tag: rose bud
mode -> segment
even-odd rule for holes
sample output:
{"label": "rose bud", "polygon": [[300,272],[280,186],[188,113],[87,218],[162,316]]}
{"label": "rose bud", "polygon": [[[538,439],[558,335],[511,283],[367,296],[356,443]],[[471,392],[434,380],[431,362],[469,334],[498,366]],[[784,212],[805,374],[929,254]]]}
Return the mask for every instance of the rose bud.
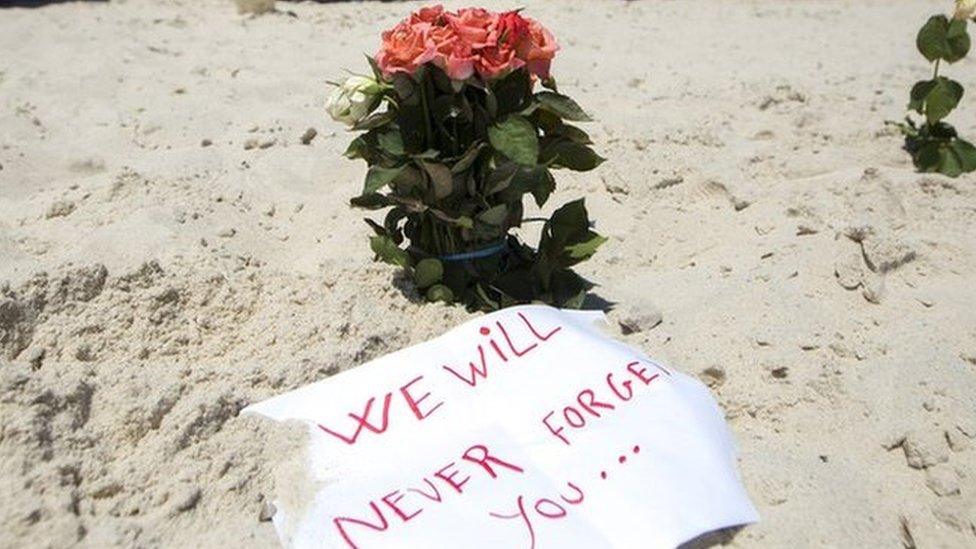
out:
{"label": "rose bud", "polygon": [[361,76],[352,76],[335,89],[326,101],[326,110],[333,119],[346,125],[353,126],[372,112],[379,105],[382,95],[383,87],[375,80]]}

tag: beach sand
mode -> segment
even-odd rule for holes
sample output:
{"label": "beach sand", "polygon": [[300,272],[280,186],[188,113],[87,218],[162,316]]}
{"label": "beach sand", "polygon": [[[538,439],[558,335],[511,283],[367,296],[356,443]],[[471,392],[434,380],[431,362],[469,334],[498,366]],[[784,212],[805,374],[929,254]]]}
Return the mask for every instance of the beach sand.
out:
{"label": "beach sand", "polygon": [[[365,166],[340,157],[351,136],[323,113],[328,81],[367,67],[361,53],[375,51],[379,34],[419,3],[278,3],[277,13],[239,16],[232,1],[130,1],[0,9],[0,282],[0,428],[0,547],[275,545],[266,501],[293,484],[273,470],[273,462],[299,454],[304,432],[237,415],[241,408],[441,333],[471,316],[460,308],[425,304],[391,267],[371,262],[363,216],[346,203],[360,188]],[[579,272],[599,283],[594,300],[619,303],[609,316],[621,339],[710,384],[741,448],[740,470],[763,520],[721,541],[737,547],[960,547],[976,545],[976,180],[914,173],[899,136],[883,122],[903,118],[909,87],[931,71],[914,49],[914,33],[930,14],[951,9],[951,1],[525,1],[516,3],[552,28],[563,47],[553,68],[562,88],[597,119],[587,127],[607,162],[593,173],[559,173],[552,207],[582,195],[607,244]],[[976,99],[967,96],[950,119],[966,137],[976,138]],[[971,57],[942,71],[976,91],[976,60]]]}

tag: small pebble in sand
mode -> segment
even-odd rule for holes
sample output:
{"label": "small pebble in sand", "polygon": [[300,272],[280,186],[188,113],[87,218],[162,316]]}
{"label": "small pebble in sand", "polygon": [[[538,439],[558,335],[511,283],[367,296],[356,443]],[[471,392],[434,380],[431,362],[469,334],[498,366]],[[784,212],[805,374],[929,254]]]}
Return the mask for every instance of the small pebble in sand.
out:
{"label": "small pebble in sand", "polygon": [[229,238],[235,236],[236,232],[236,229],[229,227],[224,227],[217,232],[217,236],[225,238]]}
{"label": "small pebble in sand", "polygon": [[304,132],[300,138],[301,143],[304,145],[309,145],[312,141],[317,135],[318,133],[315,128],[310,127]]}
{"label": "small pebble in sand", "polygon": [[258,147],[259,143],[258,139],[254,138],[250,138],[244,141],[243,146],[244,150],[251,150]]}
{"label": "small pebble in sand", "polygon": [[705,369],[699,375],[700,379],[710,388],[717,388],[724,384],[727,376],[725,370],[719,364]]}
{"label": "small pebble in sand", "polygon": [[258,518],[260,522],[267,522],[271,520],[276,513],[276,508],[273,503],[266,500],[263,501],[260,509]]}
{"label": "small pebble in sand", "polygon": [[175,499],[174,511],[177,513],[188,511],[194,508],[200,501],[202,494],[201,489],[195,486],[191,486],[184,489]]}
{"label": "small pebble in sand", "polygon": [[208,147],[212,145],[213,143],[211,139],[206,138],[201,141],[201,147]]}
{"label": "small pebble in sand", "polygon": [[657,183],[652,186],[656,189],[662,189],[674,186],[680,184],[684,182],[684,178],[681,176],[675,176],[662,179]]}
{"label": "small pebble in sand", "polygon": [[76,206],[74,202],[69,200],[59,200],[52,203],[45,214],[45,218],[49,219],[68,216],[75,210]]}
{"label": "small pebble in sand", "polygon": [[648,331],[655,327],[662,322],[663,318],[662,313],[655,307],[645,303],[642,307],[638,307],[631,305],[626,305],[621,307],[617,320],[623,334],[626,335],[633,333]]}
{"label": "small pebble in sand", "polygon": [[27,361],[31,366],[35,370],[40,367],[45,356],[46,352],[43,347],[34,347],[28,352],[26,357]]}
{"label": "small pebble in sand", "polygon": [[95,358],[94,352],[88,344],[79,345],[74,354],[76,359],[81,362],[92,362]]}

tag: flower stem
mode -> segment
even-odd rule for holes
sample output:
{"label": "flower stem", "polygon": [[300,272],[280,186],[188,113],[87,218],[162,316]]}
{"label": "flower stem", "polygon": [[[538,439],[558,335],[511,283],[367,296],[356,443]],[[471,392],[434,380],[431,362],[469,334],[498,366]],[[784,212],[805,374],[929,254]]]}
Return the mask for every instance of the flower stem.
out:
{"label": "flower stem", "polygon": [[430,117],[431,114],[429,108],[427,94],[427,75],[425,74],[420,83],[420,89],[422,106],[424,123],[425,139],[425,150],[431,148],[432,148]]}
{"label": "flower stem", "polygon": [[938,79],[941,60],[941,58],[937,58],[934,67],[933,80],[937,78]]}

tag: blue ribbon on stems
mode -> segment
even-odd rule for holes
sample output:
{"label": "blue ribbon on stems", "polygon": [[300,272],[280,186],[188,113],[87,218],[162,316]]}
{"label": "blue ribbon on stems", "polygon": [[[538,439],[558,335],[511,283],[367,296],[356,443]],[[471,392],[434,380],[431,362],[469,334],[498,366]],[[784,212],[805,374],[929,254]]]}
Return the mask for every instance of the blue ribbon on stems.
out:
{"label": "blue ribbon on stems", "polygon": [[437,259],[446,262],[454,262],[482,258],[494,255],[504,250],[507,244],[506,240],[500,241],[500,243],[484,248],[467,252],[438,256]]}

